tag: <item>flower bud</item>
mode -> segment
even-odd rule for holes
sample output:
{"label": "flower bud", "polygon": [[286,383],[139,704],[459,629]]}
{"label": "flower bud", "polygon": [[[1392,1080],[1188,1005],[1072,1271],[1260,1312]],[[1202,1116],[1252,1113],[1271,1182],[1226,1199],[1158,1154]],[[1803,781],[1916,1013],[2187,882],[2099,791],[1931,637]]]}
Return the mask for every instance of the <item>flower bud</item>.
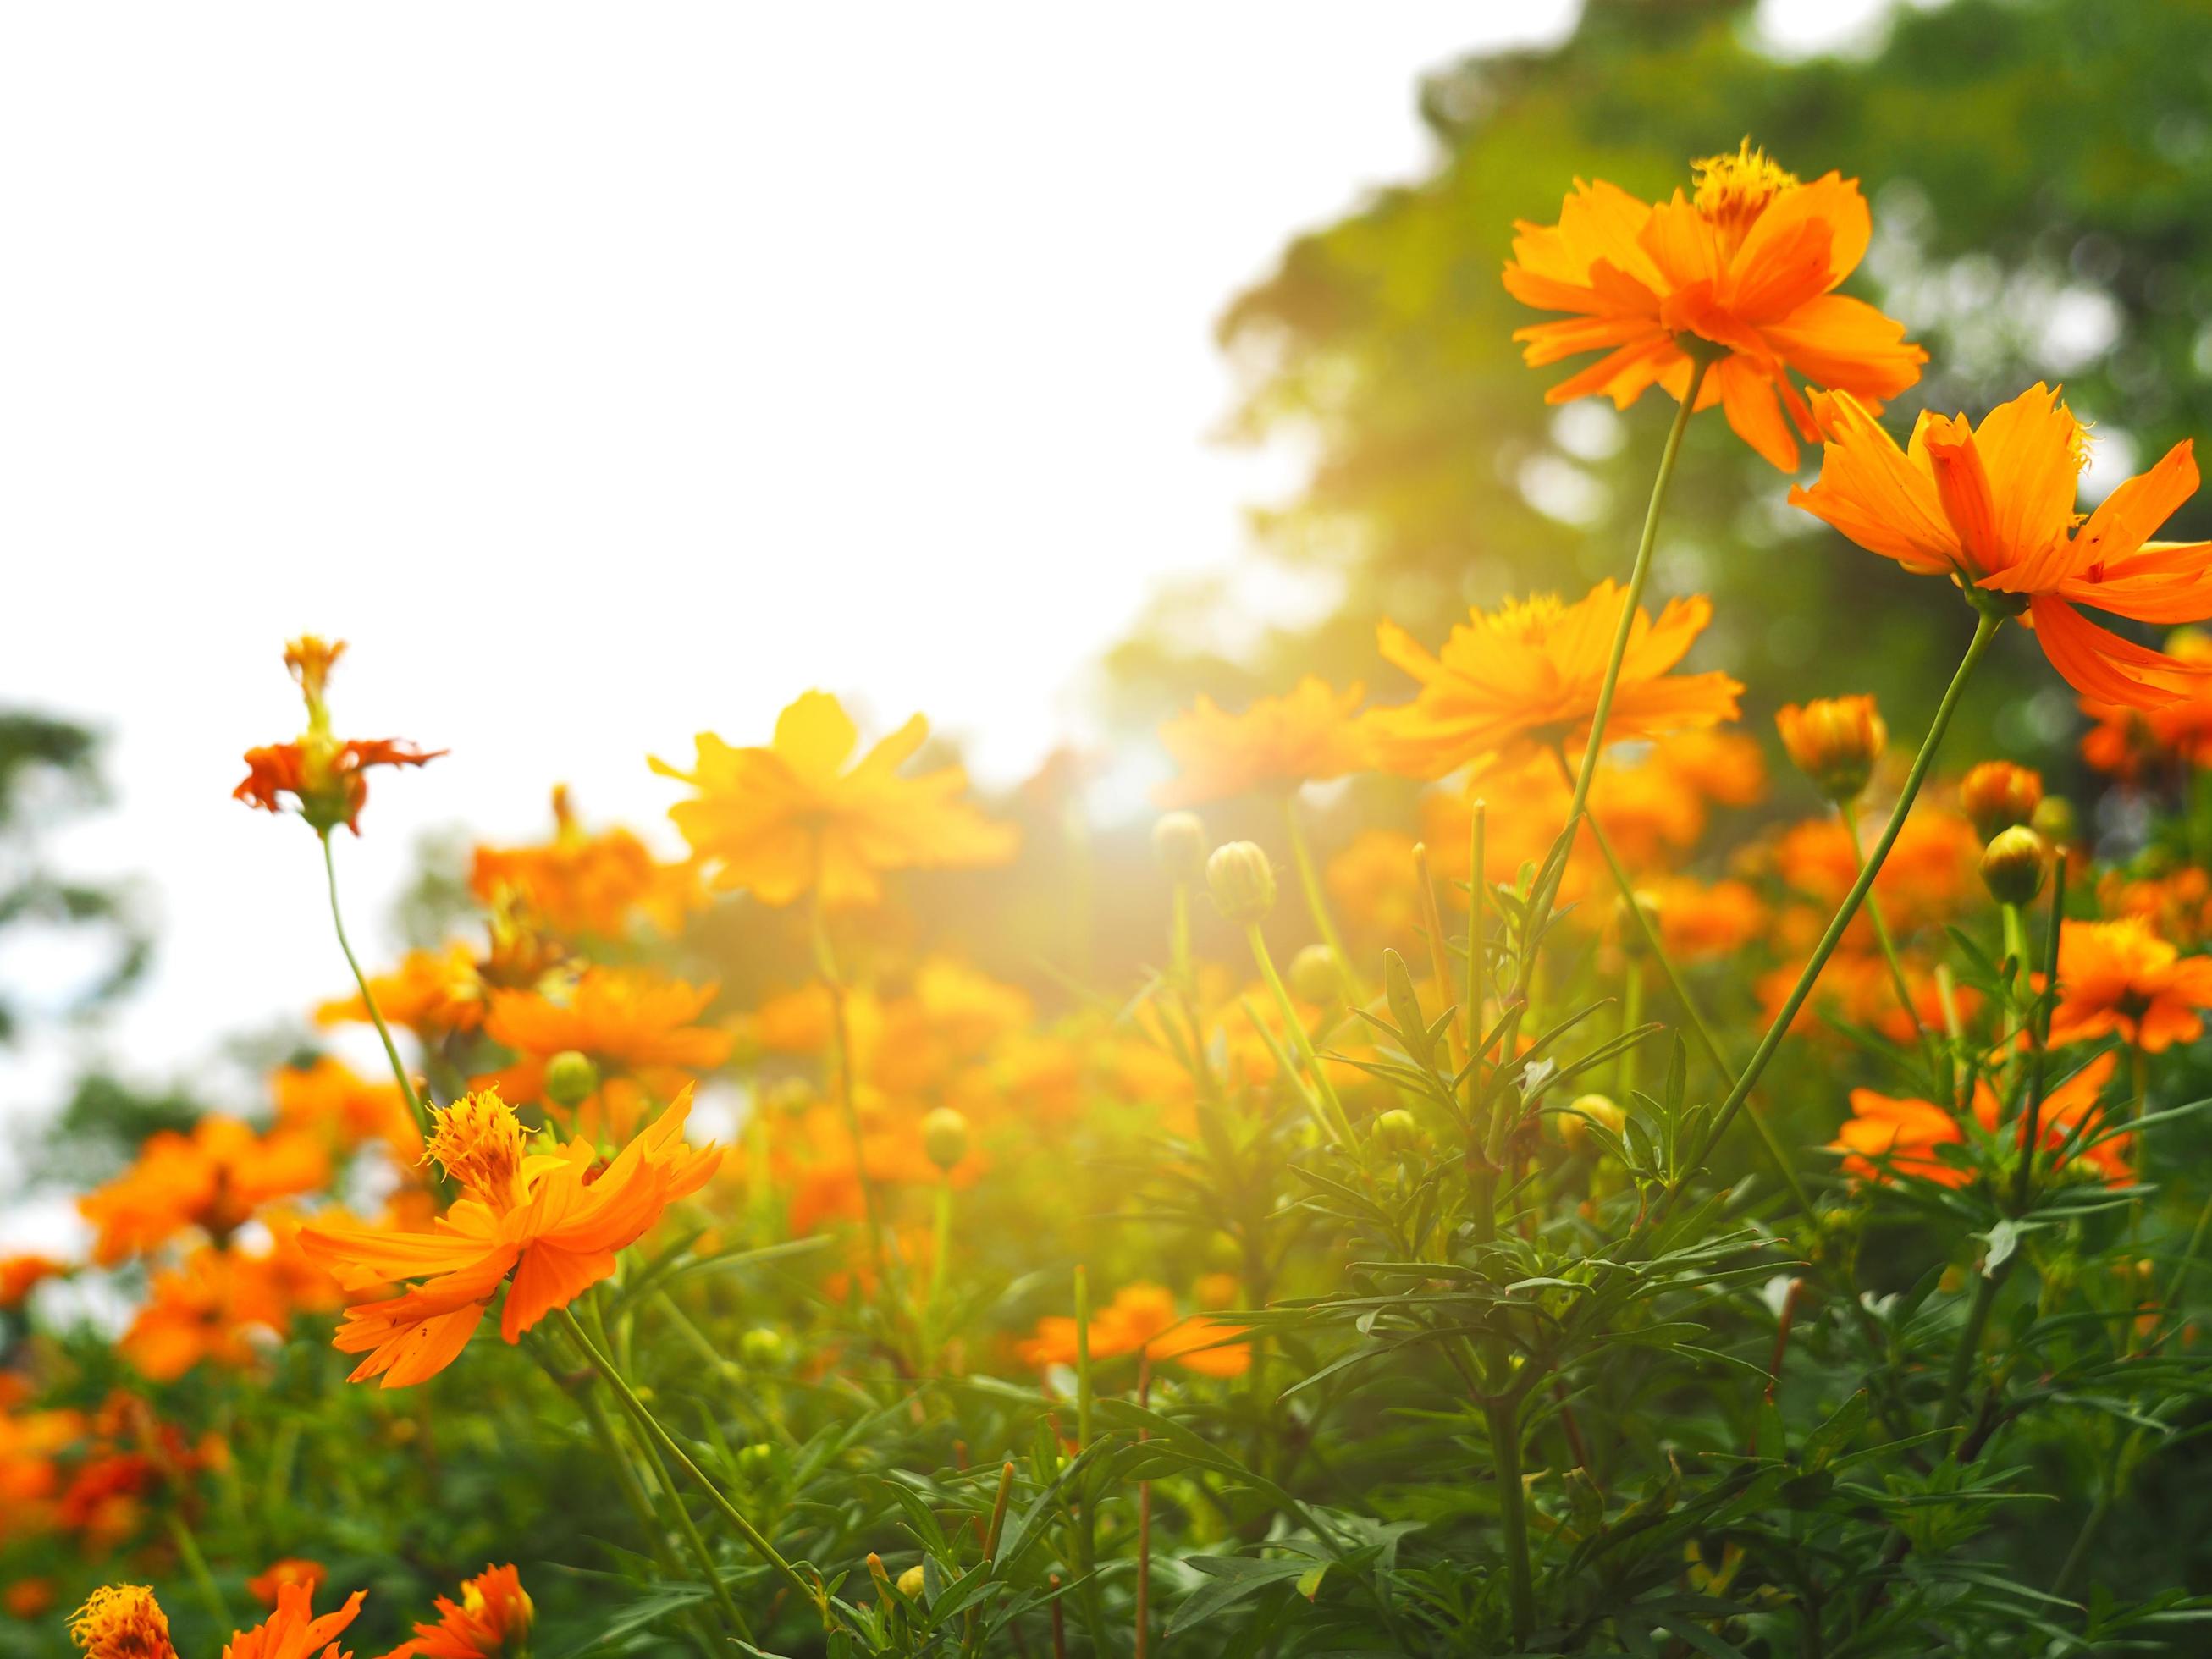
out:
{"label": "flower bud", "polygon": [[2043,786],[2039,773],[2008,762],[1993,761],[1980,763],[1970,769],[1960,784],[1960,804],[1984,842],[1992,841],[2004,830],[2031,824],[2036,810],[2043,799]]}
{"label": "flower bud", "polygon": [[896,1588],[901,1595],[909,1600],[919,1600],[923,1595],[926,1582],[925,1567],[918,1564],[903,1571],[896,1581]]}
{"label": "flower bud", "polygon": [[2031,903],[2039,891],[2045,878],[2048,850],[2042,838],[2033,829],[2016,824],[2001,831],[1989,842],[1980,861],[1980,873],[1991,896],[2001,903],[2019,907]]}
{"label": "flower bud", "polygon": [[1265,851],[1255,842],[1242,841],[1224,844],[1214,850],[1206,865],[1206,881],[1213,904],[1225,920],[1239,927],[1255,926],[1267,919],[1276,900],[1276,883],[1273,865]]}
{"label": "flower bud", "polygon": [[1402,1156],[1416,1150],[1424,1138],[1418,1121],[1411,1112],[1402,1108],[1394,1108],[1379,1115],[1373,1122],[1371,1132],[1376,1147],[1386,1153]]}
{"label": "flower bud", "polygon": [[1776,714],[1777,726],[1791,762],[1831,799],[1839,803],[1853,800],[1863,791],[1875,764],[1886,748],[1887,732],[1872,696],[1858,695],[1784,706]]}
{"label": "flower bud", "polygon": [[1154,855],[1170,878],[1179,884],[1195,884],[1204,873],[1207,851],[1207,840],[1203,823],[1194,812],[1181,811],[1166,813],[1156,822],[1152,834]]}
{"label": "flower bud", "polygon": [[1306,1003],[1327,1004],[1337,996],[1339,985],[1334,953],[1325,945],[1313,944],[1302,948],[1292,959],[1288,981],[1293,994]]}
{"label": "flower bud", "polygon": [[1557,1116],[1562,1142],[1570,1152],[1580,1152],[1589,1143],[1589,1127],[1593,1121],[1617,1135],[1625,1127],[1626,1115],[1622,1109],[1607,1096],[1593,1093],[1576,1097],[1566,1112]]}
{"label": "flower bud", "polygon": [[742,1335],[739,1341],[740,1354],[746,1366],[757,1369],[770,1369],[779,1366],[786,1357],[787,1345],[781,1334],[772,1327],[761,1326],[749,1328]]}
{"label": "flower bud", "polygon": [[951,1107],[939,1107],[925,1115],[921,1125],[922,1146],[928,1159],[941,1171],[949,1171],[966,1158],[969,1139],[968,1121],[961,1112]]}
{"label": "flower bud", "polygon": [[2029,825],[2055,848],[2070,848],[2078,845],[2079,824],[2075,808],[2070,800],[2063,796],[2047,795],[2034,808]]}
{"label": "flower bud", "polygon": [[597,1091],[600,1084],[599,1072],[590,1058],[582,1053],[573,1049],[558,1052],[547,1061],[544,1083],[544,1096],[553,1104],[565,1109],[574,1109]]}

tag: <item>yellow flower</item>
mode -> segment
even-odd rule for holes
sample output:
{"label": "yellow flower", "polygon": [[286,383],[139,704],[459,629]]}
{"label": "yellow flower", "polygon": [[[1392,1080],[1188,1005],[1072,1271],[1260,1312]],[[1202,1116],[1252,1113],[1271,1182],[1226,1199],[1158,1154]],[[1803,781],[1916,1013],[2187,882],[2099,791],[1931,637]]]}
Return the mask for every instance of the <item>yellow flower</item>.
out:
{"label": "yellow flower", "polygon": [[[1367,720],[1382,766],[1408,775],[1435,778],[1473,763],[1482,772],[1523,764],[1554,743],[1577,749],[1586,744],[1624,601],[1623,589],[1607,579],[1572,605],[1549,595],[1508,604],[1492,612],[1473,610],[1436,656],[1388,621],[1378,630],[1381,653],[1421,684],[1413,703],[1371,712]],[[1655,622],[1638,609],[1604,733],[1612,741],[1653,738],[1735,718],[1741,684],[1723,673],[1675,675],[1672,672],[1711,620],[1711,602],[1699,597],[1669,601]]]}
{"label": "yellow flower", "polygon": [[670,815],[699,857],[714,865],[714,884],[724,890],[745,890],[764,902],[783,906],[812,891],[832,905],[869,904],[881,897],[880,873],[902,868],[983,866],[1004,862],[1013,855],[1016,830],[986,819],[964,797],[967,776],[957,765],[905,778],[897,771],[927,741],[928,724],[918,714],[848,769],[858,732],[834,696],[810,691],[781,711],[771,745],[736,749],[712,732],[698,734],[695,769],[686,773],[655,757],[654,771],[694,785],[696,795],[670,808]]}

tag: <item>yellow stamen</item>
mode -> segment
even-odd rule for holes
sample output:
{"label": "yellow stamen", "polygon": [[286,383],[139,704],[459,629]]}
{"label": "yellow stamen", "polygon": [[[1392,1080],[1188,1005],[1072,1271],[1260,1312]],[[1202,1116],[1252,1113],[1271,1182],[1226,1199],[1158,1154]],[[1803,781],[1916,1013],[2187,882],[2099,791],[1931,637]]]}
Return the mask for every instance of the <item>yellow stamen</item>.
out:
{"label": "yellow stamen", "polygon": [[71,1638],[89,1659],[176,1659],[167,1619],[149,1586],[111,1585],[96,1590],[71,1619],[69,1627]]}
{"label": "yellow stamen", "polygon": [[1776,195],[1799,184],[1798,179],[1770,159],[1746,137],[1736,153],[1705,157],[1692,163],[1697,179],[1694,204],[1698,210],[1721,232],[1724,240],[1733,245],[1746,233]]}
{"label": "yellow stamen", "polygon": [[512,1207],[519,1196],[517,1189],[524,1155],[525,1133],[514,1110],[501,1100],[495,1087],[468,1094],[449,1106],[434,1112],[435,1123],[425,1156],[438,1160],[447,1176],[495,1208],[503,1212]]}

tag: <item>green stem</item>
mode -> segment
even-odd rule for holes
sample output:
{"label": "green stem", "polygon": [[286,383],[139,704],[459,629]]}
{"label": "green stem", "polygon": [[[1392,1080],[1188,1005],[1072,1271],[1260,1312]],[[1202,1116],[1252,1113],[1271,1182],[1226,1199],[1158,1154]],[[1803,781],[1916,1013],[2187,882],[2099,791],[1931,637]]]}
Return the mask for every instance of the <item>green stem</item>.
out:
{"label": "green stem", "polygon": [[219,1631],[228,1631],[234,1628],[227,1603],[211,1574],[193,1532],[179,1510],[172,1507],[166,1516],[172,1538],[199,1596]]}
{"label": "green stem", "polygon": [[349,941],[341,912],[331,832],[327,830],[318,832],[324,856],[330,908],[337,938],[386,1054],[392,1070],[426,1144],[434,1127],[426,1104],[418,1095],[405,1068],[365,975]]}
{"label": "green stem", "polygon": [[1322,1066],[1310,1040],[1273,962],[1260,927],[1256,923],[1247,926],[1247,938],[1256,963],[1285,1024],[1288,1036],[1313,1085],[1309,1099],[1326,1133],[1349,1151],[1353,1146],[1353,1138],[1346,1113]]}
{"label": "green stem", "polygon": [[[1662,512],[1675,471],[1683,439],[1706,374],[1717,357],[1703,348],[1692,351],[1691,376],[1665,442],[1597,698],[1568,814],[1565,832],[1571,836],[1583,817],[1635,619],[1650,572]],[[1539,937],[1549,918],[1565,866],[1563,860],[1533,897],[1530,911],[1533,924],[1525,930],[1527,938]]]}
{"label": "green stem", "polygon": [[[1868,918],[1903,1012],[1928,1066],[1929,1087],[1948,1103],[1953,1098],[1948,1061],[1944,1060],[1931,1033],[1920,1019],[1907,976],[1877,896],[1869,890],[1864,901]],[[1862,848],[1856,800],[1838,802],[1838,813],[1848,836],[1855,862],[1863,870],[1867,858]]]}
{"label": "green stem", "polygon": [[610,1385],[647,1441],[686,1473],[721,1516],[795,1592],[809,1603],[827,1613],[825,1599],[726,1497],[661,1425],[610,1359],[586,1332],[569,1307],[556,1308],[553,1316],[592,1365]]}
{"label": "green stem", "polygon": [[1319,938],[1330,954],[1349,1010],[1364,1005],[1364,996],[1332,919],[1310,848],[1298,817],[1295,792],[1284,793],[1282,802],[1287,838],[1307,906]]}
{"label": "green stem", "polygon": [[867,1168],[864,1136],[856,1102],[854,1066],[845,986],[836,963],[828,929],[826,913],[817,884],[813,902],[813,946],[818,973],[832,1003],[832,1038],[836,1097],[851,1148],[856,1184],[860,1189],[875,1281],[880,1293],[888,1299],[892,1291],[884,1227],[875,1184]]}
{"label": "green stem", "polygon": [[1783,1040],[1887,859],[1925,779],[1966,685],[2001,625],[2002,617],[1991,611],[1980,611],[1973,635],[1942,698],[1884,830],[1750,1060],[1692,1155],[1650,1213],[1662,1215],[1730,1125]]}
{"label": "green stem", "polygon": [[1516,1404],[1509,1401],[1495,1401],[1485,1407],[1495,1474],[1498,1486],[1512,1633],[1516,1648],[1524,1643],[1534,1624],[1533,1582],[1526,1514],[1526,1498],[1521,1465],[1520,1431]]}

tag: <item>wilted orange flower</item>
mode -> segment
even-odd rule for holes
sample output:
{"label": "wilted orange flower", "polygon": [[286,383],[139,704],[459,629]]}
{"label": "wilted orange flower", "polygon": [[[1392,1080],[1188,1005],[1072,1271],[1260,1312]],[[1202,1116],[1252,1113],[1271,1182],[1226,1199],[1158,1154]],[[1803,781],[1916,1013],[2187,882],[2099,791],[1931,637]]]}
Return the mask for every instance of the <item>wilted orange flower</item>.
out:
{"label": "wilted orange flower", "polygon": [[[1508,604],[1492,612],[1473,610],[1468,623],[1454,627],[1439,656],[1432,655],[1394,623],[1382,623],[1377,636],[1382,654],[1421,684],[1413,703],[1371,711],[1366,719],[1381,765],[1407,775],[1436,778],[1471,763],[1486,771],[1523,765],[1554,743],[1577,749],[1586,743],[1625,599],[1623,590],[1608,578],[1572,605],[1549,595]],[[1605,734],[1608,741],[1648,738],[1735,718],[1741,684],[1723,673],[1672,674],[1711,617],[1709,599],[1670,599],[1655,623],[1639,607],[1633,623]]]}
{"label": "wilted orange flower", "polygon": [[1365,729],[1354,714],[1364,696],[1364,687],[1356,684],[1340,694],[1320,677],[1307,675],[1289,695],[1259,698],[1237,715],[1224,712],[1209,697],[1200,695],[1189,710],[1166,721],[1159,729],[1160,740],[1179,767],[1179,775],[1154,791],[1155,803],[1170,809],[1200,805],[1263,789],[1285,790],[1362,769],[1370,763]]}
{"label": "wilted orange flower", "polygon": [[[1945,1187],[1962,1187],[1973,1178],[1971,1169],[1944,1161],[1935,1153],[1937,1146],[1961,1142],[1965,1134],[1954,1117],[1942,1107],[1922,1099],[1884,1096],[1870,1089],[1860,1088],[1850,1092],[1852,1116],[1844,1121],[1830,1149],[1846,1154],[1841,1166],[1845,1172],[1862,1180],[1887,1181],[1893,1172],[1917,1176]],[[1881,1166],[1870,1160],[1882,1158]]]}
{"label": "wilted orange flower", "polygon": [[462,1583],[459,1603],[441,1596],[434,1601],[441,1617],[436,1625],[417,1623],[413,1638],[384,1656],[382,1659],[499,1659],[523,1650],[534,1618],[534,1605],[522,1587],[514,1565],[492,1567]]}
{"label": "wilted orange flower", "polygon": [[328,1570],[322,1563],[302,1558],[283,1558],[271,1563],[263,1572],[247,1580],[246,1589],[255,1600],[272,1608],[277,1604],[280,1591],[287,1585],[301,1585],[312,1591],[320,1587],[328,1578]]}
{"label": "wilted orange flower", "polygon": [[388,1299],[367,1301],[351,1308],[333,1346],[346,1352],[368,1354],[349,1380],[382,1376],[385,1388],[408,1386],[434,1374],[456,1358],[503,1282],[508,1285],[500,1331],[507,1343],[616,1271],[617,1252],[648,1231],[670,1203],[698,1189],[720,1162],[719,1150],[689,1148],[681,1139],[690,1102],[688,1091],[603,1169],[592,1143],[573,1140],[556,1152],[527,1154],[521,1124],[494,1091],[471,1094],[439,1112],[428,1152],[468,1194],[455,1201],[428,1235],[317,1221],[302,1229],[301,1244],[352,1294],[422,1280]]}
{"label": "wilted orange flower", "polygon": [[322,835],[342,823],[358,835],[357,817],[367,799],[366,771],[376,766],[421,766],[447,751],[425,752],[401,739],[337,740],[332,733],[325,696],[329,672],[345,648],[344,641],[326,641],[308,635],[287,644],[284,662],[301,688],[308,714],[307,728],[297,740],[247,750],[248,775],[234,789],[234,798],[275,813],[283,811],[283,797],[289,795],[306,820]]}
{"label": "wilted orange flower", "polygon": [[39,1283],[67,1272],[64,1264],[40,1254],[18,1254],[0,1258],[0,1311],[19,1307]]}
{"label": "wilted orange flower", "polygon": [[[1231,1343],[1217,1348],[1210,1346],[1242,1334],[1246,1328],[1224,1324],[1203,1316],[1178,1317],[1172,1291],[1155,1284],[1139,1282],[1124,1287],[1091,1321],[1088,1346],[1093,1362],[1143,1352],[1154,1360],[1172,1360],[1200,1375],[1221,1378],[1243,1376],[1251,1364],[1249,1343]],[[1050,1316],[1040,1320],[1036,1334],[1019,1346],[1023,1362],[1040,1369],[1076,1364],[1078,1325],[1073,1318]]]}
{"label": "wilted orange flower", "polygon": [[[2048,1091],[2039,1111],[2039,1139],[2044,1150],[2055,1151],[2064,1145],[2087,1117],[2084,1138],[2099,1128],[2100,1097],[2117,1067],[2118,1054],[2108,1051]],[[2133,1136],[2114,1135],[2077,1153],[2078,1159],[2092,1166],[2111,1185],[2124,1185],[2133,1178],[2127,1158]],[[1977,1121],[1984,1129],[1993,1131],[1998,1127],[2002,1107],[1987,1079],[1977,1079],[1972,1109]],[[2027,1125],[2023,1111],[2015,1144],[2025,1144]]]}
{"label": "wilted orange flower", "polygon": [[963,798],[968,784],[963,769],[954,765],[909,778],[898,770],[927,741],[928,724],[918,714],[848,770],[858,731],[835,696],[811,690],[781,711],[771,745],[734,749],[713,732],[698,734],[695,769],[687,773],[656,758],[649,763],[657,773],[692,784],[698,793],[669,811],[697,856],[714,864],[716,887],[747,890],[766,903],[784,905],[812,890],[832,905],[874,903],[881,896],[880,873],[894,869],[993,865],[1011,859],[1017,842],[1013,828],[990,822]]}
{"label": "wilted orange flower", "polygon": [[104,1267],[154,1249],[195,1225],[222,1242],[270,1200],[320,1188],[329,1179],[328,1157],[316,1138],[283,1127],[262,1135],[238,1119],[211,1115],[198,1121],[189,1135],[165,1130],[149,1138],[132,1166],[106,1185],[78,1200],[78,1210],[97,1230],[93,1257]]}
{"label": "wilted orange flower", "polygon": [[1688,963],[1714,959],[1737,952],[1762,937],[1768,922],[1766,908],[1752,888],[1741,881],[1723,880],[1708,885],[1686,878],[1661,878],[1647,885],[1656,912],[1662,946],[1676,963]]}
{"label": "wilted orange flower", "polygon": [[2007,828],[2028,824],[2045,794],[2040,774],[2033,770],[2004,760],[1979,763],[1968,771],[1960,785],[1960,802],[1982,841],[1988,842]]}
{"label": "wilted orange flower", "polygon": [[2193,1042],[2204,1029],[2198,1010],[2212,1006],[2212,957],[2181,957],[2175,945],[2158,937],[2140,918],[2100,922],[2067,921],[2062,925],[2058,957],[2059,1000],[2051,1012],[2049,1041],[2054,1045],[2092,1040],[2116,1032],[2149,1054],[2161,1052],[2176,1042]]}
{"label": "wilted orange flower", "polygon": [[1831,799],[1843,803],[1857,799],[1887,744],[1887,726],[1871,696],[1854,695],[1784,706],[1777,711],[1776,724],[1790,761]]}
{"label": "wilted orange flower", "polygon": [[149,1586],[109,1585],[96,1590],[70,1620],[69,1629],[73,1642],[90,1659],[176,1659],[167,1617]]}
{"label": "wilted orange flower", "polygon": [[[459,942],[438,951],[410,951],[393,974],[370,977],[369,988],[387,1024],[411,1031],[426,1044],[434,1046],[453,1033],[474,1031],[482,1022],[488,991],[472,948]],[[323,1003],[316,1009],[316,1023],[327,1027],[343,1024],[370,1022],[367,1006],[359,994]]]}
{"label": "wilted orange flower", "polygon": [[[2085,760],[2095,769],[2133,782],[2148,770],[2179,763],[2198,767],[2212,763],[2212,681],[2205,687],[2173,703],[2149,710],[2083,697],[2078,706],[2098,725],[2082,738],[2080,750]],[[2168,636],[2165,652],[2177,661],[2212,668],[2212,636],[2195,629],[2179,629]]]}
{"label": "wilted orange flower", "polygon": [[410,1108],[395,1084],[370,1082],[337,1058],[323,1054],[306,1066],[283,1066],[270,1074],[278,1126],[320,1138],[343,1152],[373,1141],[383,1144],[403,1163],[412,1163],[421,1155],[420,1134]]}
{"label": "wilted orange flower", "polygon": [[618,939],[628,933],[634,917],[641,915],[662,933],[674,934],[700,897],[696,869],[688,862],[663,864],[631,831],[617,827],[597,832],[586,832],[574,817],[566,785],[552,792],[556,834],[547,843],[512,848],[476,848],[469,878],[471,892],[489,904],[508,898],[520,902],[556,934]]}
{"label": "wilted orange flower", "polygon": [[1920,416],[1908,448],[1900,449],[1865,407],[1846,394],[1832,394],[1820,404],[1825,441],[1822,472],[1811,490],[1793,486],[1789,499],[1864,547],[1917,574],[1942,575],[2022,613],[2054,667],[2081,694],[2125,707],[2156,709],[2203,691],[2212,670],[2132,643],[2082,616],[2081,604],[2148,623],[2178,623],[2212,613],[2212,544],[2153,543],[2150,536],[2197,489],[2198,475],[2187,441],[2175,446],[2150,471],[2120,484],[2076,527],[2077,475],[2087,456],[2087,433],[2055,392],[2040,382],[1972,428],[1963,416]]}
{"label": "wilted orange flower", "polygon": [[366,1595],[357,1589],[341,1607],[318,1619],[312,1612],[313,1585],[306,1583],[286,1583],[278,1587],[274,1610],[258,1627],[236,1632],[223,1650],[223,1659],[342,1659],[334,1638],[353,1623]]}
{"label": "wilted orange flower", "polygon": [[1571,313],[1571,319],[1533,325],[1515,332],[1530,366],[1542,366],[1596,349],[1607,355],[1547,392],[1553,404],[1602,392],[1624,409],[1655,383],[1680,400],[1687,392],[1693,367],[1686,343],[1693,337],[1717,358],[1698,394],[1698,407],[1720,403],[1734,431],[1762,456],[1786,471],[1797,466],[1797,436],[1817,436],[1811,413],[1789,374],[1875,399],[1888,399],[1917,382],[1927,353],[1904,341],[1904,327],[1870,306],[1833,291],[1861,262],[1870,236],[1870,216],[1856,183],[1832,173],[1804,185],[1746,142],[1736,153],[1698,161],[1695,196],[1648,205],[1609,183],[1577,184],[1554,227],[1520,221],[1504,284],[1515,298],[1539,309]]}

